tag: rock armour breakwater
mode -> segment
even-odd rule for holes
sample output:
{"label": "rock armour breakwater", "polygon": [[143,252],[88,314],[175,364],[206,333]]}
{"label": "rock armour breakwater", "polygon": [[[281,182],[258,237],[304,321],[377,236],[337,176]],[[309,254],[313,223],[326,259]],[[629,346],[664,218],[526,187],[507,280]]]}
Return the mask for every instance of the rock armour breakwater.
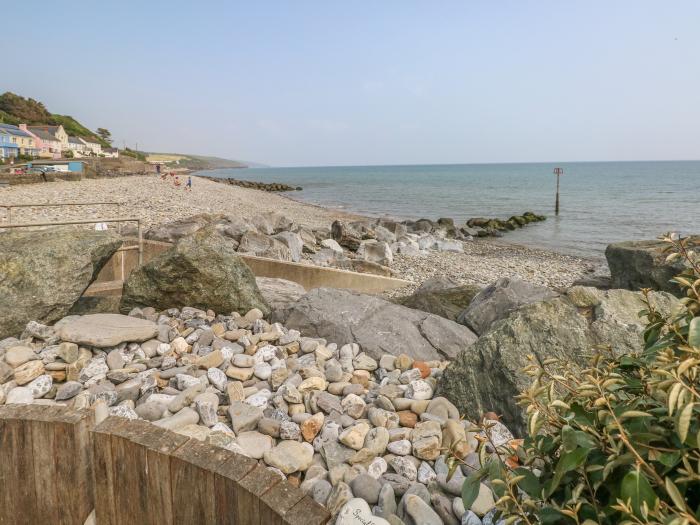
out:
{"label": "rock armour breakwater", "polygon": [[216,182],[238,186],[251,189],[272,192],[276,192],[299,191],[303,189],[299,186],[293,186],[281,183],[274,182],[270,183],[252,181],[240,180],[232,178],[202,177]]}

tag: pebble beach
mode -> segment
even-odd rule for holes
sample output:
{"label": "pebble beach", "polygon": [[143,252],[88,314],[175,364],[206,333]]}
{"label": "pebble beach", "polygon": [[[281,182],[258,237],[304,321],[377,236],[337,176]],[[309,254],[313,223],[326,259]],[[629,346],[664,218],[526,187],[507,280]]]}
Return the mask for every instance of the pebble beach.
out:
{"label": "pebble beach", "polygon": [[[118,202],[122,204],[60,207],[18,208],[12,211],[12,222],[46,222],[88,218],[139,217],[145,228],[203,213],[220,213],[244,219],[259,213],[274,212],[280,213],[309,228],[328,227],[335,220],[354,220],[362,217],[341,211],[296,201],[283,195],[219,183],[194,176],[192,192],[152,175],[49,182],[51,183],[11,186],[0,189],[0,204],[19,204],[77,202]],[[524,280],[558,289],[565,288],[581,277],[591,273],[598,262],[593,260],[515,245],[501,239],[476,239],[464,243],[464,253],[434,252],[429,257],[398,255],[392,268],[398,277],[411,281],[417,286],[428,278],[438,275],[449,277],[460,283],[485,285],[501,277],[518,277]],[[0,208],[0,221],[7,221],[7,210]]]}

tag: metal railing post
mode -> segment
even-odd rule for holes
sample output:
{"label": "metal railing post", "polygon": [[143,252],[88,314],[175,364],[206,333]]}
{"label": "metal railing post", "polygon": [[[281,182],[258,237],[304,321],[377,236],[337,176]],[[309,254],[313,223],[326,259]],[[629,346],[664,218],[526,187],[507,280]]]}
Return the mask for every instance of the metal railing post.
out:
{"label": "metal railing post", "polygon": [[137,220],[138,238],[138,263],[140,267],[143,263],[143,245],[142,228],[141,219]]}

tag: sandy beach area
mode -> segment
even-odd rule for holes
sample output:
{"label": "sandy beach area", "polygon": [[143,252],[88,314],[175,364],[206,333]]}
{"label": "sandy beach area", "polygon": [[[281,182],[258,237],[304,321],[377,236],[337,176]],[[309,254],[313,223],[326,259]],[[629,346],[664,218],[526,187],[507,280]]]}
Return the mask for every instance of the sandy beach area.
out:
{"label": "sandy beach area", "polygon": [[[118,205],[104,205],[34,208],[17,208],[12,211],[12,222],[45,222],[89,218],[139,217],[146,228],[169,221],[201,213],[221,213],[248,219],[261,212],[278,212],[309,228],[328,227],[336,219],[351,219],[358,216],[341,211],[300,202],[278,194],[223,184],[193,176],[193,190],[189,192],[155,176],[113,177],[72,182],[65,181],[0,188],[0,204],[19,204],[112,201],[122,203]],[[595,261],[511,244],[507,240],[477,239],[464,244],[464,253],[433,252],[428,256],[411,257],[398,254],[392,267],[397,276],[419,284],[429,277],[440,275],[450,277],[458,282],[485,285],[501,277],[519,277],[525,280],[559,289],[569,286],[576,280],[592,271]],[[0,207],[0,221],[7,221],[7,210]]]}

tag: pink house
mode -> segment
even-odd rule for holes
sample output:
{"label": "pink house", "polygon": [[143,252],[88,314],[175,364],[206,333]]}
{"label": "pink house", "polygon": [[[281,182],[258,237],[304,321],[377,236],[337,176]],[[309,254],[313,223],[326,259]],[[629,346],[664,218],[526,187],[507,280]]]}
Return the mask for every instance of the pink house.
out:
{"label": "pink house", "polygon": [[19,128],[32,136],[35,140],[36,148],[39,152],[39,156],[45,158],[52,158],[57,159],[61,158],[61,149],[60,144],[53,135],[36,128],[34,131],[30,130],[26,124],[19,124]]}

